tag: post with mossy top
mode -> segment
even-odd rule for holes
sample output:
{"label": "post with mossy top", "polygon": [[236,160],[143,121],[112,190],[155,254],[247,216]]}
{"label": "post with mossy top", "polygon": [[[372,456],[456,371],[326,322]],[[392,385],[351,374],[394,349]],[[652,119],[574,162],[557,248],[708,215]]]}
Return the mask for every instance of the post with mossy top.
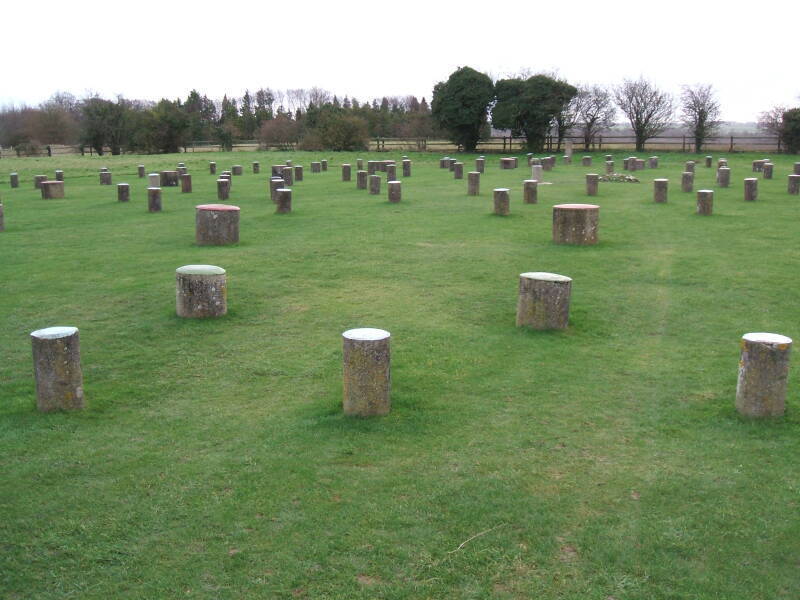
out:
{"label": "post with mossy top", "polygon": [[391,380],[390,353],[390,333],[381,329],[367,328],[346,330],[342,335],[343,343],[343,411],[345,415],[363,417],[387,415],[391,408],[390,396]]}
{"label": "post with mossy top", "polygon": [[84,408],[84,394],[80,355],[79,333],[76,327],[51,327],[34,331],[30,334],[32,343],[35,381],[36,385],[37,409],[42,412],[49,412],[59,410],[74,410]]}
{"label": "post with mossy top", "polygon": [[225,269],[212,265],[186,265],[176,269],[176,315],[185,318],[204,318],[224,316],[227,312],[227,285]]}
{"label": "post with mossy top", "polygon": [[568,325],[572,278],[563,275],[544,272],[528,272],[520,274],[516,323],[518,327],[525,326],[538,330],[564,330]]}

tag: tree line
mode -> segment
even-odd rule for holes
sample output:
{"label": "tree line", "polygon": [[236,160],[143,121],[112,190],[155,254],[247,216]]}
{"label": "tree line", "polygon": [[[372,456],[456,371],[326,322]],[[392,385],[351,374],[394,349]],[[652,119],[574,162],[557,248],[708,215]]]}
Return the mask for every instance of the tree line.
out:
{"label": "tree line", "polygon": [[[57,93],[37,107],[6,107],[0,111],[0,145],[15,147],[18,153],[36,153],[43,145],[62,144],[92,148],[98,152],[176,152],[191,141],[204,140],[230,150],[238,139],[257,139],[265,146],[306,149],[355,150],[367,148],[370,137],[447,138],[466,151],[474,151],[480,140],[490,137],[492,126],[525,140],[528,151],[541,152],[549,136],[556,140],[558,150],[567,136],[579,136],[588,150],[598,136],[613,126],[620,112],[633,130],[637,151],[643,151],[647,141],[665,131],[677,118],[693,140],[696,153],[720,130],[720,104],[712,85],[685,85],[677,99],[644,78],[625,80],[617,86],[573,85],[554,74],[526,72],[497,81],[469,67],[462,67],[434,86],[430,106],[424,97],[386,97],[363,102],[346,96],[342,98],[320,88],[280,90],[262,88],[238,98],[225,96],[217,103],[193,89],[185,99],[149,101],[104,98],[94,95],[79,99],[67,93]],[[781,139],[788,151],[796,153],[800,148],[800,108],[775,107],[759,115],[759,128]]]}

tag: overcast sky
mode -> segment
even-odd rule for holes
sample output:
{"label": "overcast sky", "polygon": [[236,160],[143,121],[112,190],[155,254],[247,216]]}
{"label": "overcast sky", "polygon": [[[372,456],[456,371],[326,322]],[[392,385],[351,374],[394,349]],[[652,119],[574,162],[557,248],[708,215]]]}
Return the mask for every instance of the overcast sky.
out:
{"label": "overcast sky", "polygon": [[711,83],[717,91],[725,120],[750,121],[775,104],[800,106],[800,40],[797,29],[800,1],[742,2],[731,1],[615,2],[609,0],[444,2],[408,0],[393,1],[212,2],[131,1],[22,2],[15,0],[3,4],[0,104],[37,104],[59,89],[80,97],[91,91],[110,98],[118,94],[137,99],[184,98],[193,87],[215,99],[263,87],[282,89],[320,87],[339,95],[366,100],[374,97],[412,94],[430,99],[433,85],[464,64],[499,78],[522,70],[555,71],[572,83],[614,84],[642,75],[664,89],[678,95],[682,84]]}

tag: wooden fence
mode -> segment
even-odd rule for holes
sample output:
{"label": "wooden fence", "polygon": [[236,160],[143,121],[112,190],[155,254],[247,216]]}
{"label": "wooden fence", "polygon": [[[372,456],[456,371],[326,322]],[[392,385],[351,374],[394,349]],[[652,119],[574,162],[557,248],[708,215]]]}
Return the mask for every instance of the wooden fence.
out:
{"label": "wooden fence", "polygon": [[[713,151],[731,153],[745,151],[759,151],[778,153],[783,151],[779,138],[772,136],[755,136],[736,135],[709,138],[703,147],[703,151]],[[380,152],[404,151],[437,152],[443,153],[460,151],[460,147],[447,140],[433,140],[422,138],[376,138],[369,141],[369,150]],[[627,135],[603,135],[598,137],[586,148],[583,137],[569,136],[565,139],[573,142],[574,152],[593,152],[635,149],[635,137]],[[671,151],[694,152],[693,138],[686,136],[657,136],[646,140],[645,149],[652,151]],[[476,149],[483,153],[511,153],[525,151],[525,139],[510,137],[492,137],[480,141]],[[87,147],[53,145],[20,152],[20,156],[54,156],[70,154],[95,155],[94,149]],[[282,150],[293,150],[293,145],[264,147],[256,140],[235,140],[232,147],[233,151]],[[182,152],[222,152],[225,148],[216,141],[189,141]],[[555,137],[547,136],[544,151],[548,153],[559,153],[563,151],[563,143],[559,146]],[[0,148],[0,158],[16,157],[17,153],[14,148]]]}

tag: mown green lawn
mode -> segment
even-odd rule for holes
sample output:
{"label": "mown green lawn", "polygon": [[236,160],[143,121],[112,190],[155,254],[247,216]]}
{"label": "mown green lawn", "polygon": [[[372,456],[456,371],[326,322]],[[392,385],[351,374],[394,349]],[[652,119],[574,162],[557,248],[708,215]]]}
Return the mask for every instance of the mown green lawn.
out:
{"label": "mown green lawn", "polygon": [[[270,152],[1,160],[0,192],[6,223],[0,247],[0,598],[344,598],[795,599],[800,593],[800,376],[791,369],[786,418],[756,423],[738,417],[734,405],[740,336],[762,330],[798,338],[800,198],[786,193],[786,178],[796,157],[775,156],[775,180],[761,180],[757,203],[744,203],[742,181],[756,155],[730,155],[732,186],[715,188],[714,169],[697,168],[695,189],[716,189],[714,216],[694,215],[695,195],[679,192],[685,154],[663,155],[660,168],[639,173],[643,183],[601,183],[598,198],[585,198],[584,173],[602,171],[602,153],[591,168],[559,164],[539,191],[539,205],[521,204],[526,167],[504,172],[490,155],[478,198],[466,196],[466,184],[438,167],[438,155],[413,154],[414,168],[397,206],[357,188],[340,180],[339,166],[357,155]],[[341,415],[341,332],[362,325],[392,332],[392,414],[370,421]],[[70,415],[36,413],[29,332],[58,324],[80,328],[87,409]],[[518,274],[548,270],[574,278],[570,327],[566,332],[534,332],[514,327]],[[245,175],[235,178],[230,202],[242,208],[240,245],[214,248],[194,245],[194,205],[217,200],[207,161],[245,165]],[[229,315],[217,320],[182,320],[175,317],[174,269],[193,262],[227,268]],[[551,244],[551,205],[589,200],[600,204],[600,244],[591,248]],[[150,172],[172,167],[184,160],[194,177],[194,194],[164,188],[162,214],[146,212],[146,180],[135,177],[140,161]],[[295,184],[292,215],[276,215],[267,195],[269,165],[290,158],[305,166],[305,181]],[[31,182],[33,174],[65,170],[67,199],[44,201]],[[101,165],[132,186],[130,204],[116,203],[116,189],[97,183]],[[492,216],[491,189],[511,187],[511,217]],[[670,178],[669,203],[652,203],[652,178]],[[328,157],[329,172],[310,174],[310,161]],[[7,173],[20,171],[21,188],[10,190]],[[261,175],[250,172],[250,161],[261,161]]]}

